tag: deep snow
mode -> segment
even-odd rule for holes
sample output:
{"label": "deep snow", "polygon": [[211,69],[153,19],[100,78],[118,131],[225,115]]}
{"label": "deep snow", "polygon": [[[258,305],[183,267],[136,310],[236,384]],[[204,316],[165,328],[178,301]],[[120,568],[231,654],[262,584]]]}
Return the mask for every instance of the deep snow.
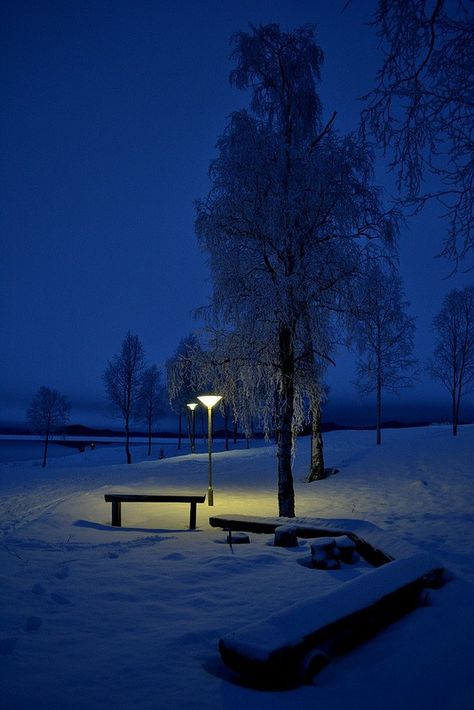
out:
{"label": "deep snow", "polygon": [[[208,527],[209,514],[276,515],[275,451],[273,445],[213,454],[215,506],[198,505],[198,531],[188,531],[189,505],[123,505],[123,529],[110,527],[110,504],[104,503],[103,493],[114,490],[144,492],[207,492],[207,454],[201,453],[125,465],[123,447],[106,447],[51,460],[44,470],[37,461],[0,464],[0,682],[2,705],[6,710],[129,708],[144,710],[175,708],[287,708],[462,709],[474,705],[474,593],[473,494],[474,426],[464,426],[455,440],[447,426],[413,429],[384,431],[384,444],[376,448],[373,432],[332,432],[325,436],[326,463],[340,471],[324,481],[310,484],[303,482],[309,457],[309,441],[300,440],[295,461],[296,504],[298,517],[329,519],[327,524],[379,535],[398,557],[415,547],[436,557],[448,568],[451,579],[443,588],[430,592],[430,605],[420,608],[351,653],[335,660],[306,687],[277,692],[251,690],[229,681],[216,649],[219,638],[247,623],[256,622],[294,602],[308,600],[366,572],[363,562],[332,571],[312,569],[304,563],[310,556],[310,542],[301,540],[298,548],[275,548],[271,536],[250,534],[251,544],[227,546],[225,532]],[[146,447],[139,456],[146,459]]]}

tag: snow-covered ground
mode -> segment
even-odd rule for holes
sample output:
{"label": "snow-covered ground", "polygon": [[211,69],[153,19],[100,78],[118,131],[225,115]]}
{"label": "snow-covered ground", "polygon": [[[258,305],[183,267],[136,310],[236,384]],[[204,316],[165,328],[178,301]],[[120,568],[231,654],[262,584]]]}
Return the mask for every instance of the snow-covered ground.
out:
{"label": "snow-covered ground", "polygon": [[307,540],[294,549],[273,548],[271,535],[250,535],[251,545],[227,546],[225,533],[208,525],[209,514],[277,515],[275,450],[272,445],[213,454],[215,506],[198,505],[198,531],[188,531],[189,505],[123,504],[123,529],[110,527],[110,505],[104,502],[105,491],[207,492],[207,453],[147,460],[145,446],[132,466],[125,466],[123,448],[111,446],[50,460],[45,470],[36,462],[11,462],[0,464],[0,703],[5,710],[79,710],[112,707],[116,710],[292,708],[442,710],[474,707],[474,494],[474,426],[463,426],[455,440],[448,427],[384,431],[382,447],[374,446],[374,432],[332,432],[325,436],[326,464],[340,471],[324,481],[310,484],[303,482],[309,457],[309,441],[300,440],[295,463],[297,517],[331,519],[329,524],[364,531],[368,520],[399,540],[400,549],[411,544],[437,557],[449,569],[451,580],[439,590],[430,591],[430,604],[413,612],[349,654],[335,660],[308,685],[286,691],[257,691],[230,682],[221,664],[217,646],[219,638],[249,622],[255,622],[289,605],[328,591],[367,571],[363,563],[329,572],[306,567],[310,554]]}

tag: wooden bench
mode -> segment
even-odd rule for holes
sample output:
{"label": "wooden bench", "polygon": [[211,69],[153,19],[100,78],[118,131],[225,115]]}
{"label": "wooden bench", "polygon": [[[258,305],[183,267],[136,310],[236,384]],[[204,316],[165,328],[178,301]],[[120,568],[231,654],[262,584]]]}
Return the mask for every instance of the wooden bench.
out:
{"label": "wooden bench", "polygon": [[163,503],[190,503],[190,529],[196,529],[196,520],[197,504],[205,501],[206,495],[166,494],[126,494],[118,493],[116,494],[104,494],[105,502],[112,502],[112,526],[121,526],[121,506],[122,502],[131,503],[142,503],[146,502]]}
{"label": "wooden bench", "polygon": [[415,608],[420,602],[420,593],[424,588],[440,582],[444,568],[428,555],[421,553],[412,557],[390,562],[345,583],[334,590],[295,604],[273,614],[264,620],[237,629],[219,640],[219,648],[223,662],[251,685],[263,687],[291,687],[310,680],[333,656],[348,650]]}

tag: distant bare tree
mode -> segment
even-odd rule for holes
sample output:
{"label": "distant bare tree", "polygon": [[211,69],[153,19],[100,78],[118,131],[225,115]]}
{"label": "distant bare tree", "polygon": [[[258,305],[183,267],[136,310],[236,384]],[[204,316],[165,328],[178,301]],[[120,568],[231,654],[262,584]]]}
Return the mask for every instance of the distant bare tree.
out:
{"label": "distant bare tree", "polygon": [[27,411],[26,416],[34,431],[38,432],[44,436],[44,453],[42,466],[46,467],[48,446],[51,435],[66,424],[69,418],[70,406],[67,398],[56,390],[42,385],[35,395]]}
{"label": "distant bare tree", "polygon": [[107,395],[112,405],[124,421],[126,458],[129,465],[132,461],[129,442],[130,438],[130,423],[137,413],[145,362],[143,348],[138,336],[132,335],[129,330],[123,341],[120,354],[116,355],[108,364],[103,376]]}
{"label": "distant bare tree", "polygon": [[[363,114],[363,125],[372,131],[382,146],[393,150],[391,166],[397,171],[398,185],[402,194],[413,207],[420,209],[428,199],[435,198],[440,202],[449,220],[449,230],[442,254],[455,262],[474,253],[473,211],[474,197],[474,161],[473,156],[474,134],[474,2],[467,0],[379,0],[374,23],[381,39],[385,57],[377,75],[377,86],[366,96],[367,106]],[[424,192],[423,181],[429,175],[435,184],[433,192]]]}
{"label": "distant bare tree", "polygon": [[452,433],[456,437],[458,426],[461,400],[462,396],[474,390],[474,284],[461,290],[455,289],[451,290],[445,298],[441,310],[435,318],[433,324],[437,334],[437,340],[434,352],[434,358],[429,365],[431,375],[436,379],[440,380],[450,393],[452,410]]}
{"label": "distant bare tree", "polygon": [[405,312],[409,304],[404,300],[402,284],[398,274],[391,272],[384,272],[378,265],[372,267],[361,282],[355,310],[356,318],[352,326],[352,337],[360,354],[357,369],[357,385],[360,392],[366,394],[376,392],[376,444],[381,445],[382,393],[385,389],[397,395],[401,388],[412,386],[416,378],[416,360],[412,357],[415,327],[414,319]]}
{"label": "distant bare tree", "polygon": [[178,416],[179,425],[178,440],[178,449],[181,449],[182,427],[182,416],[186,414],[189,430],[189,410],[186,405],[196,400],[197,388],[202,387],[198,383],[199,377],[197,371],[199,367],[201,347],[195,334],[191,334],[185,338],[181,340],[174,354],[166,363],[167,390],[171,408]]}
{"label": "distant bare tree", "polygon": [[147,425],[148,443],[148,457],[151,453],[152,428],[163,408],[163,386],[161,380],[161,373],[156,365],[153,365],[144,371],[139,395],[138,410],[138,417]]}

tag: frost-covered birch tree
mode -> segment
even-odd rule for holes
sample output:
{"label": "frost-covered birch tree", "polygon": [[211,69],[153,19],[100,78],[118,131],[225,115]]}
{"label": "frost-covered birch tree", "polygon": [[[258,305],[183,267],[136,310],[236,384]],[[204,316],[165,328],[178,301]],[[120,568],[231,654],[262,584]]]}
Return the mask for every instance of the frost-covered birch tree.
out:
{"label": "frost-covered birch tree", "polygon": [[437,337],[433,360],[429,365],[431,375],[442,383],[450,393],[452,414],[452,435],[457,436],[461,401],[462,397],[474,389],[474,285],[461,289],[453,289],[448,293],[443,302],[441,310],[435,318],[433,324]]}
{"label": "frost-covered birch tree", "polygon": [[[239,89],[250,91],[250,109],[234,112],[217,144],[218,154],[210,168],[212,186],[207,198],[197,203],[196,231],[202,248],[208,253],[213,282],[213,306],[223,321],[230,324],[245,341],[247,349],[258,343],[261,350],[254,357],[267,381],[274,381],[273,390],[266,388],[274,404],[276,416],[279,515],[291,517],[295,514],[292,460],[296,387],[299,367],[308,360],[308,344],[311,350],[318,338],[302,338],[305,323],[318,323],[315,314],[335,303],[338,286],[355,271],[362,250],[371,248],[376,237],[392,238],[394,223],[383,214],[377,190],[371,185],[372,159],[369,149],[354,136],[338,136],[332,127],[334,116],[324,124],[321,104],[316,88],[322,62],[322,52],[315,43],[313,28],[305,27],[283,33],[277,25],[253,27],[251,33],[239,32],[233,39],[235,68],[231,74],[231,83]],[[327,357],[323,349],[316,357]]]}
{"label": "frost-covered birch tree", "polygon": [[402,388],[411,386],[415,383],[417,360],[413,357],[415,326],[415,321],[407,312],[409,304],[405,299],[401,279],[393,269],[385,270],[375,263],[359,282],[353,312],[356,316],[352,326],[353,339],[359,352],[357,367],[357,388],[362,395],[375,393],[376,407],[376,444],[381,445],[382,403],[383,393],[387,391],[397,395]]}
{"label": "frost-covered birch tree", "polygon": [[222,323],[220,329],[214,321],[212,328],[209,324],[207,347],[201,351],[200,375],[208,384],[210,390],[221,395],[220,410],[225,422],[231,416],[235,429],[238,425],[248,440],[252,437],[254,423],[259,426],[266,436],[270,435],[272,418],[275,412],[269,402],[274,402],[275,386],[272,367],[265,357],[266,341],[261,332],[256,333],[250,338],[250,326],[242,329],[227,330]]}
{"label": "frost-covered birch tree", "polygon": [[167,388],[169,401],[171,408],[178,416],[179,427],[178,436],[178,450],[181,446],[182,430],[182,419],[185,414],[189,432],[189,410],[186,405],[197,400],[196,396],[204,385],[200,376],[201,346],[196,335],[193,333],[180,341],[175,353],[166,363]]}
{"label": "frost-covered birch tree", "polygon": [[448,235],[442,253],[456,263],[461,259],[474,256],[473,206],[474,202],[474,3],[470,0],[379,0],[374,20],[383,52],[383,61],[377,75],[377,85],[366,98],[367,102],[363,117],[365,126],[369,128],[383,147],[392,151],[391,164],[397,175],[399,188],[406,203],[420,209],[429,198],[438,200],[449,223]]}
{"label": "frost-covered birch tree", "polygon": [[222,397],[219,403],[219,409],[224,421],[225,449],[229,450],[229,419],[236,423],[236,415],[239,398],[240,378],[239,366],[237,361],[231,357],[227,348],[224,334],[220,332],[212,337],[205,348],[201,347],[198,353],[189,355],[196,358],[196,365],[194,370],[195,378],[194,384],[197,391],[202,390],[205,383],[204,391],[209,391]]}

